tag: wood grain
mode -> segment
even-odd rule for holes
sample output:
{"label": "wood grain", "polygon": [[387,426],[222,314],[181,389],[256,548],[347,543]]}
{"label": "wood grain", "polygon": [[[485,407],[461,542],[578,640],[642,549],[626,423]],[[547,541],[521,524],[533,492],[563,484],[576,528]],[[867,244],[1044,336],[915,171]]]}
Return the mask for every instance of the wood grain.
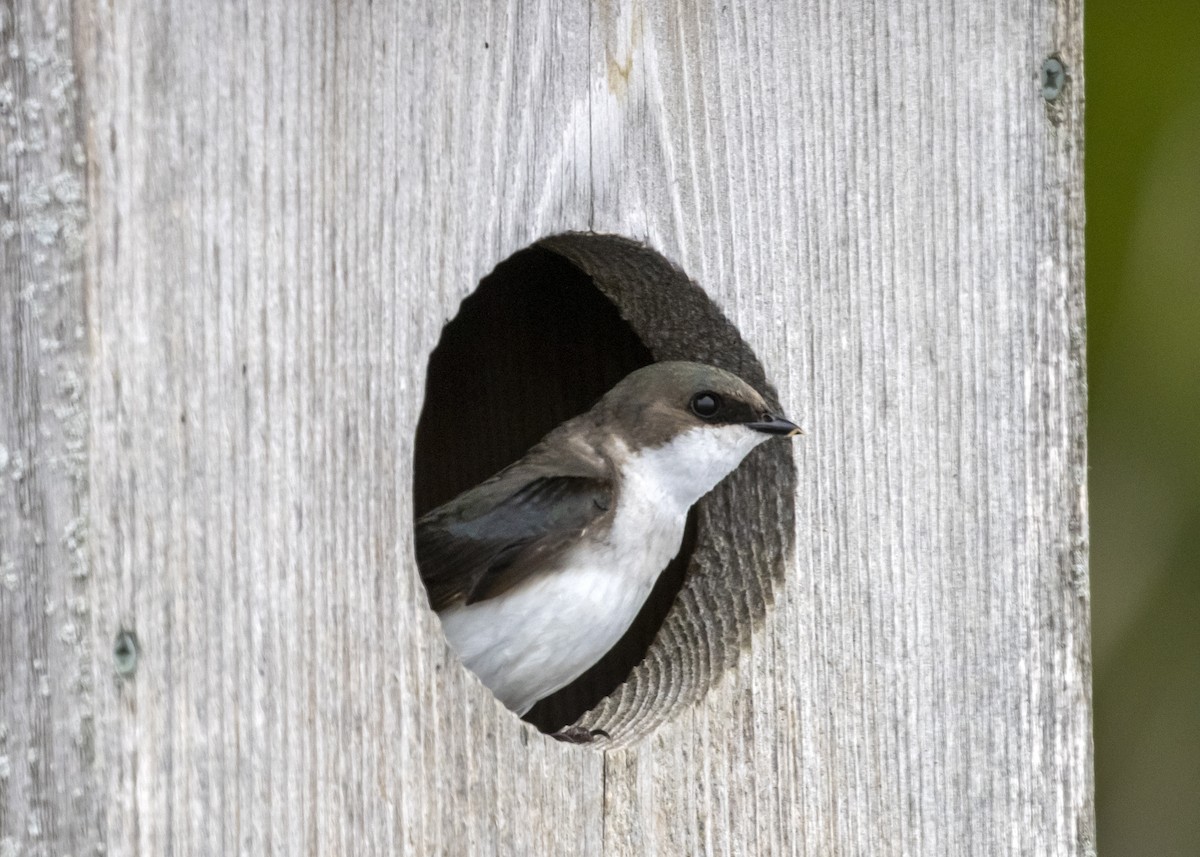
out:
{"label": "wood grain", "polygon": [[85,853],[99,841],[95,816],[103,800],[89,784],[94,768],[93,707],[93,663],[110,655],[112,638],[95,648],[89,628],[96,603],[88,559],[88,377],[83,268],[86,216],[82,151],[78,139],[78,82],[72,61],[70,3],[51,0],[22,0],[0,5],[0,854]]}
{"label": "wood grain", "polygon": [[[0,843],[35,855],[103,848],[106,853],[719,854],[1093,853],[1085,471],[1081,8],[1079,4],[611,3],[111,3],[12,0],[0,9],[3,42],[0,335],[3,553],[0,749]],[[548,742],[504,710],[451,656],[422,593],[412,560],[412,453],[427,358],[460,301],[502,260],[546,236],[584,229],[643,240],[695,279],[740,331],[808,436],[796,446],[795,549],[765,619],[717,688],[637,745],[602,753]],[[1054,104],[1043,100],[1037,71],[1048,54],[1063,58],[1069,83]],[[136,632],[141,651],[132,677],[113,672],[112,643],[122,627]],[[40,191],[65,174],[63,197]],[[86,197],[69,191],[86,168]]]}

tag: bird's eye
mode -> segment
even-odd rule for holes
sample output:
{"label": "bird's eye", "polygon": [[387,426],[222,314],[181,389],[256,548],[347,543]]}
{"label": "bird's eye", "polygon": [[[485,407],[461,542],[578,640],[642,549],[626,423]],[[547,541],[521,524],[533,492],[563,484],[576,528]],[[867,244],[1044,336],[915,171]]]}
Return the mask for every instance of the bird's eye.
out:
{"label": "bird's eye", "polygon": [[690,406],[691,410],[698,416],[704,419],[709,419],[715,416],[721,407],[721,399],[717,394],[710,392],[702,392],[697,394],[691,399]]}

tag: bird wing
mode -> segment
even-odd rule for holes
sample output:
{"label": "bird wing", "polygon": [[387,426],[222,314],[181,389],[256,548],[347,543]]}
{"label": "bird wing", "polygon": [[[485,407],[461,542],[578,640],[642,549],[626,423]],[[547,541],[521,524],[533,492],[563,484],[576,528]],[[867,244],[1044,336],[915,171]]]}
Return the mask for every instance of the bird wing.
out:
{"label": "bird wing", "polygon": [[458,602],[469,604],[497,596],[548,567],[589,527],[610,512],[614,486],[609,479],[596,475],[551,475],[507,470],[421,518],[416,524],[416,551],[419,570],[435,612]]}

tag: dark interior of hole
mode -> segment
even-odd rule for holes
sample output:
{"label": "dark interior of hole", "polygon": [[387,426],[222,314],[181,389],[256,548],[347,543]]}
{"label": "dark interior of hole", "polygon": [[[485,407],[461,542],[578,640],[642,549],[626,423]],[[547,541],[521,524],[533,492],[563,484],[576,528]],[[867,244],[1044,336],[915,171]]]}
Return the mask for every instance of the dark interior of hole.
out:
{"label": "dark interior of hole", "polygon": [[[538,246],[519,252],[498,266],[462,304],[458,314],[447,324],[428,364],[424,405],[416,432],[413,493],[417,517],[458,495],[521,456],[546,433],[566,419],[584,411],[626,374],[655,359],[610,301],[596,289],[589,276],[561,256]],[[694,510],[680,554],[663,574],[633,626],[609,654],[575,682],[537,704],[524,718],[546,732],[571,723],[614,690],[645,655],[682,585],[695,535]]]}

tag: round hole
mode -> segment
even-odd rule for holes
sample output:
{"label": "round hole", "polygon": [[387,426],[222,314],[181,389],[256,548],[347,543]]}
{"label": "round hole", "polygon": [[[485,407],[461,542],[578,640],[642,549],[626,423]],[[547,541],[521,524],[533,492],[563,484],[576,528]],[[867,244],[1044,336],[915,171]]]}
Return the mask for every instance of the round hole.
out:
{"label": "round hole", "polygon": [[[461,305],[429,359],[424,404],[416,432],[413,493],[417,518],[519,458],[554,426],[586,409],[626,374],[653,361],[684,359],[709,363],[734,372],[759,389],[772,409],[779,409],[776,393],[748,345],[703,291],[661,255],[633,241],[616,236],[570,233],[545,239],[502,262]],[[545,732],[575,725],[608,733],[607,747],[632,742],[701,697],[736,659],[765,610],[792,546],[795,478],[790,443],[774,442],[760,445],[733,474],[693,508],[679,556],[661,576],[637,619],[621,641],[582,677],[537,704],[524,717]]]}

